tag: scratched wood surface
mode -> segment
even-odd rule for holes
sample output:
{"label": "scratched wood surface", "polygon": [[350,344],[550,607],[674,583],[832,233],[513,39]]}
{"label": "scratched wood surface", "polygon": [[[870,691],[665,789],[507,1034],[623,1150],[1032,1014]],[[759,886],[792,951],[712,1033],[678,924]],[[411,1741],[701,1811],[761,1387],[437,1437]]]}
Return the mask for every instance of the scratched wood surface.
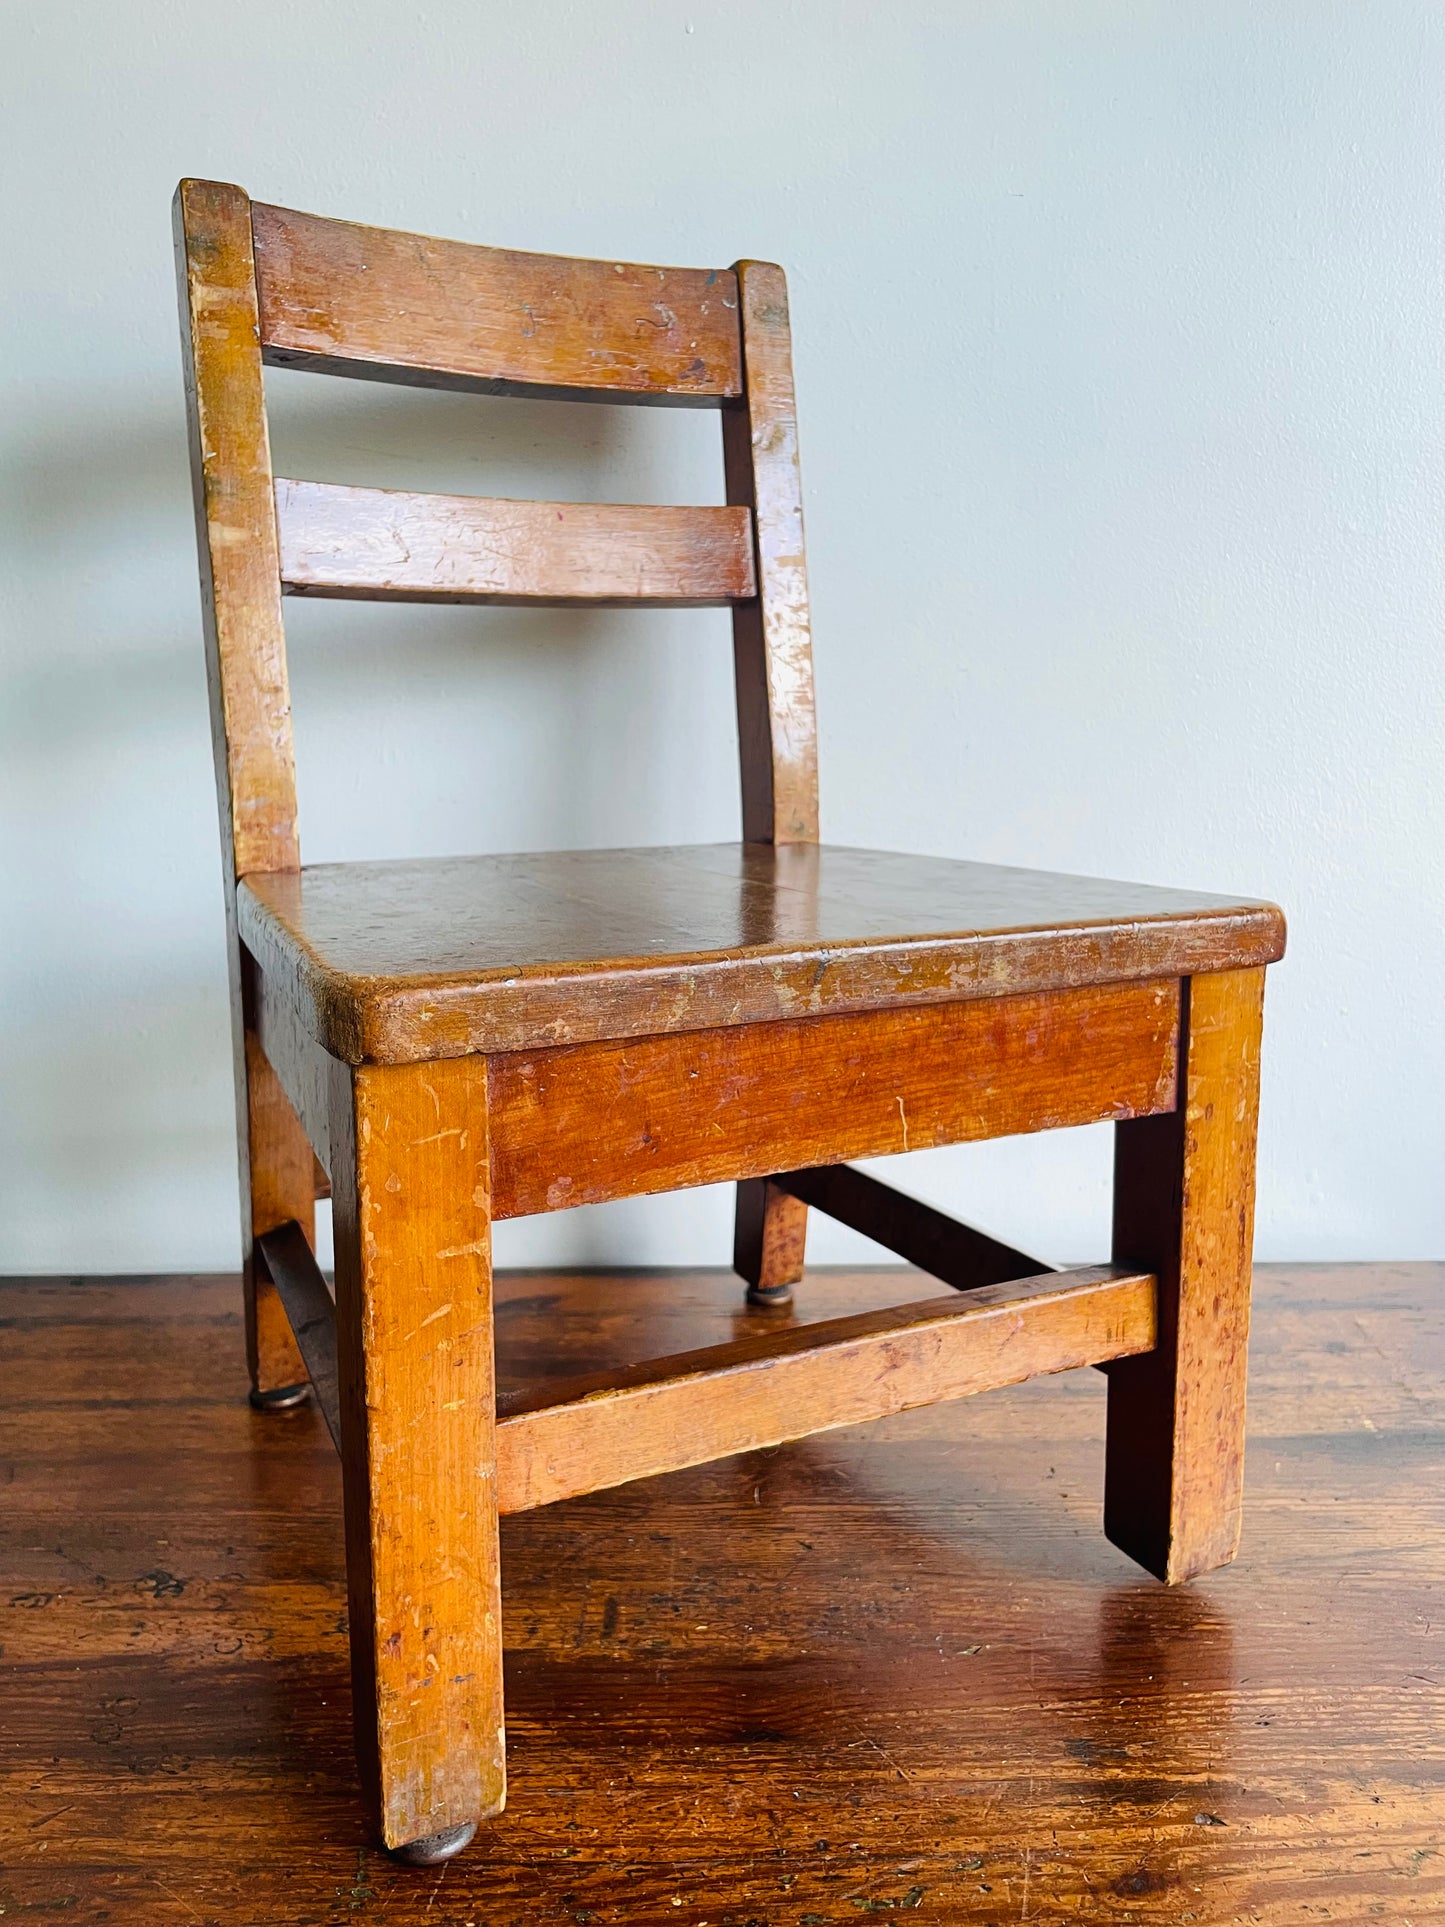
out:
{"label": "scratched wood surface", "polygon": [[1106,1265],[1046,1274],[1023,1281],[788,1327],[543,1387],[503,1402],[497,1429],[497,1503],[506,1514],[616,1485],[959,1397],[973,1396],[1038,1375],[1150,1352],[1157,1342],[1157,1281],[1151,1273]]}
{"label": "scratched wood surface", "polygon": [[750,840],[781,844],[817,842],[820,831],[812,649],[802,514],[802,494],[787,289],[783,270],[774,264],[747,260],[737,264],[746,394],[723,413],[723,446],[727,501],[751,509],[756,534],[759,596],[733,611],[734,651],[744,836]]}
{"label": "scratched wood surface", "polygon": [[374,228],[254,202],[252,209],[263,346],[270,362],[403,383],[711,407],[742,391],[737,284],[731,271],[660,267],[520,252]]}
{"label": "scratched wood surface", "polygon": [[336,1341],[358,1763],[387,1844],[396,1848],[496,1813],[506,1798],[492,1373],[494,1354],[485,1064],[473,1058],[432,1066],[425,1078],[383,1067],[334,1071],[331,1140],[336,1279]]}
{"label": "scratched wood surface", "polygon": [[1104,1526],[1109,1537],[1158,1577],[1174,1584],[1227,1563],[1235,1555],[1241,1524],[1255,1171],[1264,972],[1259,970],[1199,976],[1186,987],[1179,1105],[1172,1113],[1123,1124],[1116,1135],[1113,1243],[1116,1255],[1147,1266],[1159,1276],[1159,1343],[1141,1372],[1136,1359],[1111,1364]]}
{"label": "scratched wood surface", "polygon": [[[0,1904],[7,1918],[119,1924],[385,1922],[427,1927],[553,1922],[811,1927],[894,1914],[924,1922],[1431,1923],[1445,1917],[1445,1265],[1263,1269],[1257,1283],[1245,1530],[1236,1565],[1170,1592],[1141,1575],[1100,1533],[1105,1381],[1087,1370],[559,1505],[502,1523],[511,1791],[507,1812],[443,1871],[399,1869],[374,1849],[352,1766],[338,1462],[316,1411],[261,1416],[248,1409],[235,1280],[49,1281],[0,1287],[5,1503],[0,1510]],[[727,1273],[567,1278],[534,1272],[502,1279],[498,1296],[501,1383],[509,1387],[728,1338],[780,1314],[743,1312]],[[829,1316],[919,1296],[916,1274],[809,1274],[795,1315]]]}
{"label": "scratched wood surface", "polygon": [[254,1260],[253,1237],[289,1220],[311,1226],[310,1150],[252,1033],[254,981],[242,957],[236,929],[237,874],[299,865],[294,760],[268,435],[257,336],[258,324],[249,202],[237,188],[190,180],[177,189],[173,212],[213,750],[220,816],[231,1006],[248,1347],[255,1387],[263,1394],[283,1391],[303,1378],[300,1359],[276,1294]]}
{"label": "scratched wood surface", "polygon": [[288,593],[336,598],[494,604],[722,606],[756,593],[751,517],[745,508],[653,506],[500,500],[351,487],[278,478],[275,485],[281,580]]}
{"label": "scratched wood surface", "polygon": [[639,264],[517,252],[321,218],[252,201],[262,344],[271,363],[433,387],[476,387],[494,394],[545,393],[713,408],[742,389],[736,276],[707,268],[648,268]]}
{"label": "scratched wood surface", "polygon": [[488,1085],[493,1121],[492,1212],[499,1219],[734,1178],[754,1178],[836,1158],[864,1157],[1156,1113],[1175,1104],[1179,993],[1177,984],[1144,982],[1035,997],[991,999],[820,1019],[500,1055],[490,1060]]}
{"label": "scratched wood surface", "polygon": [[812,844],[723,844],[334,864],[245,879],[237,893],[241,938],[314,1035],[347,1061],[395,1062],[865,1010],[1250,967],[1283,954],[1284,920],[1275,906],[1243,899],[963,861]]}

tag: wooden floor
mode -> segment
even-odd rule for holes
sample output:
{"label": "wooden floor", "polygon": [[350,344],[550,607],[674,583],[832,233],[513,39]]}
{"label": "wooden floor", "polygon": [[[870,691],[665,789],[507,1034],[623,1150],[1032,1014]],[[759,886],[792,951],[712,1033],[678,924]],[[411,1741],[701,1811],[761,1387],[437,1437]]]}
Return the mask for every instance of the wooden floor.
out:
{"label": "wooden floor", "polygon": [[[1268,1268],[1258,1280],[1248,1504],[1240,1563],[1175,1593],[1136,1572],[1099,1531],[1103,1378],[1087,1371],[605,1493],[503,1522],[511,1805],[462,1859],[428,1873],[396,1867],[373,1848],[353,1787],[337,1461],[314,1411],[259,1417],[244,1403],[236,1287],[228,1279],[56,1280],[0,1285],[0,1642],[0,1913],[25,1922],[197,1923],[412,1922],[429,1927],[568,1921],[807,1927],[893,1913],[939,1922],[1442,1922],[1445,1907],[1445,1267]],[[508,1384],[698,1345],[750,1327],[727,1274],[530,1275],[505,1282],[500,1367]],[[812,1317],[920,1295],[918,1278],[895,1273],[818,1274],[799,1293]]]}

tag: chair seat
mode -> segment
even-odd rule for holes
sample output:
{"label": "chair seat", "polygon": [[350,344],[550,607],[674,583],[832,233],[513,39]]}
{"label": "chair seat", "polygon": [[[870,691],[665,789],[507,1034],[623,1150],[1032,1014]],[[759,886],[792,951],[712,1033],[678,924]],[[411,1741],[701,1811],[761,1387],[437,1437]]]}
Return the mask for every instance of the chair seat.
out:
{"label": "chair seat", "polygon": [[405,1062],[957,999],[987,997],[1261,965],[1282,954],[1284,919],[1269,903],[969,862],[826,846],[733,844],[337,864],[246,877],[238,887],[239,933],[271,986],[292,1000],[302,1023],[332,1054],[350,1062]]}

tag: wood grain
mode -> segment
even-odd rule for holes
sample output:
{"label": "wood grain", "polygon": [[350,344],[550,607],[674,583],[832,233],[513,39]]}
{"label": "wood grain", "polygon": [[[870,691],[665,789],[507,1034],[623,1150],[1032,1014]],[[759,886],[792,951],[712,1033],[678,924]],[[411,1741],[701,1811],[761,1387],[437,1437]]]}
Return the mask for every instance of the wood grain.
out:
{"label": "wood grain", "polygon": [[[332,1086],[335,1061],[305,1027],[292,999],[261,969],[247,951],[243,957],[248,983],[247,1005],[253,1037],[295,1120],[299,1120],[313,1163],[318,1162],[329,1175]],[[281,1211],[279,1198],[263,1230],[296,1214]],[[299,1145],[293,1155],[301,1161]]]}
{"label": "wood grain", "polygon": [[499,1812],[505,1793],[496,1482],[486,1080],[481,1060],[463,1059],[418,1072],[337,1067],[331,1137],[338,1349],[353,1686],[358,1756],[382,1836],[392,1849]]}
{"label": "wood grain", "polygon": [[314,1159],[306,1134],[250,1024],[242,1026],[243,1057],[237,1080],[238,1139],[243,1225],[243,1295],[246,1313],[247,1361],[253,1390],[261,1397],[282,1395],[305,1382],[306,1373],[289,1320],[256,1247],[257,1238],[282,1224],[295,1221],[306,1238],[314,1241]]}
{"label": "wood grain", "polygon": [[735,268],[740,301],[745,393],[722,417],[727,501],[751,509],[756,533],[758,599],[734,609],[733,626],[744,839],[768,843],[816,842],[819,834],[816,721],[788,299],[784,272],[773,264],[743,260]]}
{"label": "wood grain", "polygon": [[[765,1334],[521,1394],[500,1404],[496,1442],[498,1511],[505,1514],[1013,1383],[1025,1378],[1147,1351],[1156,1344],[1156,1279],[1104,1265],[974,1286],[966,1300],[936,1299]],[[331,1437],[341,1447],[336,1310],[324,1278],[299,1226],[287,1223],[257,1240],[260,1254],[286,1310]]]}
{"label": "wood grain", "polygon": [[805,1263],[807,1208],[767,1178],[750,1178],[739,1181],[735,1203],[733,1268],[748,1284],[751,1303],[784,1303],[791,1297],[791,1287],[802,1279]]}
{"label": "wood grain", "polygon": [[[1237,1533],[1261,968],[1282,951],[1283,921],[1269,904],[818,846],[816,731],[787,294],[781,269],[750,261],[725,274],[518,255],[253,206],[237,188],[187,181],[176,211],[213,720],[225,850],[253,1379],[262,1392],[299,1367],[270,1282],[281,1281],[342,1449],[354,1714],[364,1781],[383,1841],[425,1858],[504,1801],[498,1491],[521,1504],[1086,1359],[1112,1358],[1105,1524],[1118,1543],[1169,1581],[1229,1559]],[[739,846],[300,869],[280,593],[430,599],[732,601],[744,825]],[[494,503],[287,483],[273,490],[260,374],[269,362],[433,386],[722,408],[727,508],[712,510]],[[492,1218],[723,1180],[740,1180],[737,1257],[771,1305],[772,1343],[740,1330],[718,1376],[685,1357],[521,1401],[505,1421],[500,1475],[493,1395]],[[979,1285],[1031,1260],[834,1166],[838,1160],[1102,1120],[1121,1121],[1114,1250],[1128,1276]],[[777,1304],[802,1265],[807,1195],[937,1265],[972,1297],[798,1336]],[[315,1152],[330,1171],[337,1256],[334,1402],[329,1396],[326,1294],[309,1248]],[[1152,1318],[1158,1275],[1159,1347],[1119,1363]]]}
{"label": "wood grain", "polygon": [[780,1173],[771,1182],[784,1193],[815,1208],[884,1247],[899,1258],[960,1291],[1036,1276],[1055,1268],[892,1188],[871,1174],[844,1164]]}
{"label": "wood grain", "polygon": [[604,1039],[1182,975],[1267,962],[1283,950],[1283,919],[1271,904],[950,860],[812,845],[721,845],[313,866],[298,875],[249,878],[238,894],[242,933],[277,994],[289,997],[309,1034],[347,1061],[406,1061]]}
{"label": "wood grain", "polygon": [[417,385],[704,406],[738,395],[741,386],[736,281],[732,272],[666,268],[523,253],[368,227],[257,203],[253,209],[262,337],[268,362]]}
{"label": "wood grain", "polygon": [[278,479],[275,486],[282,580],[287,593],[312,596],[447,603],[706,607],[727,605],[756,594],[751,519],[747,509],[567,504],[421,494]]}
{"label": "wood grain", "polygon": [[283,1308],[254,1257],[254,1236],[289,1219],[312,1226],[314,1201],[302,1172],[310,1159],[304,1136],[251,1032],[247,983],[235,920],[238,874],[298,867],[295,774],[266,419],[258,341],[249,205],[241,190],[216,183],[182,181],[173,206],[182,342],[214,763],[220,814],[237,1127],[247,1352],[254,1392],[274,1398],[305,1379]]}
{"label": "wood grain", "polygon": [[1178,985],[1145,983],[1038,997],[991,1000],[507,1055],[491,1059],[492,1209],[498,1219],[675,1188],[776,1172],[788,1165],[876,1155],[1154,1112],[1174,1106]]}
{"label": "wood grain", "polygon": [[757,1336],[536,1392],[506,1406],[497,1433],[499,1506],[504,1513],[526,1510],[597,1489],[1019,1382],[1025,1378],[1146,1351],[1155,1343],[1155,1280],[1149,1275],[1099,1266],[984,1288],[967,1299],[935,1299]]}
{"label": "wood grain", "polygon": [[[737,263],[745,395],[722,414],[726,500],[750,509],[757,546],[758,598],[734,608],[733,631],[743,836],[771,845],[816,844],[819,834],[816,722],[789,313],[784,272],[770,263]],[[803,1274],[808,1208],[773,1185],[748,1180],[739,1186],[735,1202],[734,1267],[747,1282],[753,1303],[784,1303]]]}
{"label": "wood grain", "polygon": [[186,180],[177,189],[174,210],[184,358],[214,746],[223,828],[235,874],[296,868],[299,863],[294,762],[271,467],[261,365],[249,202],[240,189],[218,183]]}
{"label": "wood grain", "polygon": [[[316,1409],[261,1417],[237,1394],[241,1320],[235,1276],[5,1281],[0,1530],[0,1902],[10,1920],[115,1927],[305,1927],[344,1920],[408,1927],[501,1923],[800,1921],[1180,1927],[1433,1923],[1445,1914],[1445,1691],[1439,1683],[1441,1494],[1445,1489],[1445,1266],[1261,1266],[1252,1339],[1247,1524],[1237,1563],[1181,1589],[1156,1585],[1098,1531],[1106,1387],[1096,1372],[1067,1373],[504,1519],[510,1780],[509,1805],[439,1882],[376,1849],[352,1765],[338,1461]],[[521,1389],[729,1340],[787,1315],[741,1310],[727,1272],[528,1271],[497,1281],[498,1383]],[[916,1273],[811,1271],[794,1316],[835,1318],[928,1295]]]}
{"label": "wood grain", "polygon": [[1104,1529],[1113,1542],[1171,1585],[1231,1561],[1238,1545],[1241,1517],[1263,970],[1198,977],[1187,987],[1179,1108],[1170,1114],[1119,1126],[1116,1142],[1114,1249],[1116,1260],[1155,1266],[1160,1277],[1160,1346],[1149,1360],[1111,1367]]}
{"label": "wood grain", "polygon": [[[722,415],[726,499],[750,508],[757,547],[758,599],[733,609],[733,635],[743,837],[770,845],[816,844],[819,834],[816,722],[789,310],[784,272],[773,264],[747,261],[737,263],[745,395]],[[766,1181],[743,1180],[735,1200],[734,1263],[755,1303],[785,1303],[804,1272],[807,1206]]]}
{"label": "wood grain", "polygon": [[309,1243],[301,1227],[292,1221],[262,1235],[257,1241],[259,1255],[282,1304],[327,1427],[339,1450],[341,1445],[341,1431],[335,1307]]}

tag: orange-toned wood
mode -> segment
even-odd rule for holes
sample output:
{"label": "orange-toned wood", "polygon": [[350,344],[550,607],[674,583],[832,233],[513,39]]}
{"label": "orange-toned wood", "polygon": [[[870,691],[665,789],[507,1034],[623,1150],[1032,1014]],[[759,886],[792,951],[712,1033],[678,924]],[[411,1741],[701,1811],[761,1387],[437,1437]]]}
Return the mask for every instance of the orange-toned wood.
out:
{"label": "orange-toned wood", "polygon": [[745,395],[722,415],[727,501],[751,509],[756,530],[758,599],[734,611],[734,647],[745,839],[770,843],[818,841],[818,780],[812,656],[787,289],[782,269],[770,263],[743,261],[736,265],[742,332]]}
{"label": "orange-toned wood", "polygon": [[841,1164],[779,1174],[770,1183],[784,1194],[813,1207],[876,1242],[906,1262],[962,1291],[1035,1276],[1057,1269],[900,1192],[866,1172]]}
{"label": "orange-toned wood", "polygon": [[212,183],[182,182],[175,201],[176,246],[213,745],[221,819],[239,1151],[247,1348],[253,1391],[260,1397],[283,1396],[305,1376],[285,1315],[254,1254],[254,1235],[292,1218],[309,1228],[314,1216],[307,1143],[248,1027],[246,986],[236,927],[235,887],[238,873],[297,867],[296,796],[268,440],[263,398],[248,201],[241,191]]}
{"label": "orange-toned wood", "polygon": [[336,1061],[308,1030],[294,1001],[259,967],[248,951],[244,953],[250,1021],[264,1056],[302,1128],[313,1154],[313,1182],[316,1164],[329,1174],[333,1074]]}
{"label": "orange-toned wood", "polygon": [[258,1254],[283,1306],[317,1401],[335,1445],[340,1448],[342,1440],[339,1399],[335,1305],[302,1227],[290,1221],[257,1238]]}
{"label": "orange-toned wood", "polygon": [[275,485],[282,581],[289,594],[440,603],[722,606],[756,594],[751,519],[745,508],[552,503],[421,494],[278,479]]}
{"label": "orange-toned wood", "polygon": [[496,1479],[486,1077],[483,1060],[468,1058],[413,1070],[336,1067],[332,1146],[337,1328],[353,1682],[359,1756],[386,1845],[395,1849],[474,1825],[503,1806],[505,1787]]}
{"label": "orange-toned wood", "polygon": [[[768,844],[816,843],[819,835],[816,722],[798,442],[786,280],[779,266],[745,260],[737,264],[745,395],[723,413],[723,444],[727,500],[752,510],[757,548],[758,598],[734,608],[733,634],[744,838]],[[743,1185],[735,1201],[734,1263],[755,1302],[786,1302],[804,1269],[807,1206],[769,1186]]]}
{"label": "orange-toned wood", "polygon": [[[503,1514],[710,1460],[1016,1382],[1031,1376],[1147,1351],[1156,1342],[1155,1281],[1152,1275],[1106,1266],[1045,1273],[972,1289],[965,1298],[938,1299],[753,1335],[725,1344],[563,1384],[549,1383],[501,1401],[496,1444],[498,1505]],[[335,1308],[300,1226],[289,1223],[265,1235],[258,1244],[295,1330],[320,1408],[336,1444],[341,1445]]]}
{"label": "orange-toned wood", "polygon": [[[718,273],[516,255],[253,206],[236,187],[186,181],[176,198],[183,312],[228,907],[253,1374],[262,1394],[290,1391],[302,1365],[270,1281],[280,1279],[342,1449],[358,1749],[385,1843],[419,1860],[452,1852],[504,1798],[490,1223],[495,1218],[727,1179],[742,1180],[735,1255],[758,1295],[778,1304],[802,1266],[808,1200],[920,1259],[975,1296],[856,1324],[832,1346],[790,1336],[700,1364],[683,1358],[514,1407],[503,1425],[504,1491],[526,1503],[1077,1361],[1112,1358],[1107,1525],[1117,1542],[1170,1581],[1230,1557],[1237,1524],[1260,971],[1283,950],[1281,916],[1270,904],[819,845],[813,686],[787,294],[780,269],[751,261]],[[484,600],[731,602],[734,619],[744,838],[716,847],[300,868],[281,603],[282,585],[304,593]],[[727,507],[708,510],[482,502],[272,481],[263,403],[261,361],[423,385],[721,408]],[[1000,1286],[1034,1261],[836,1165],[842,1159],[1102,1120],[1120,1122],[1115,1249],[1121,1276]],[[334,1361],[326,1346],[330,1305],[309,1245],[318,1160],[330,1171],[337,1253]],[[1148,1344],[1158,1276],[1159,1346]]]}
{"label": "orange-toned wood", "polygon": [[709,406],[741,392],[736,283],[732,272],[666,268],[523,253],[362,226],[256,203],[253,212],[263,340],[268,362],[413,384]]}
{"label": "orange-toned wood", "polygon": [[253,1391],[258,1399],[284,1400],[305,1383],[306,1371],[287,1316],[256,1247],[257,1238],[282,1224],[295,1221],[308,1239],[314,1239],[315,1166],[312,1148],[252,1028],[242,1027],[242,1064],[237,1082],[239,1158],[243,1212],[243,1276],[247,1358]]}
{"label": "orange-toned wood", "polygon": [[1149,1350],[1155,1339],[1155,1281],[1149,1274],[1098,1266],[983,1288],[966,1298],[937,1299],[794,1328],[543,1389],[507,1404],[497,1430],[499,1504],[503,1513],[521,1511],[607,1486],[1014,1383],[1030,1377]]}
{"label": "orange-toned wood", "polygon": [[1173,982],[1110,986],[1051,996],[1000,999],[504,1055],[491,1060],[493,1215],[501,1219],[638,1194],[778,1172],[790,1163],[876,1155],[1156,1112],[1174,1106],[1178,986]]}
{"label": "orange-toned wood", "polygon": [[755,1303],[783,1304],[791,1299],[791,1287],[802,1279],[805,1266],[807,1207],[767,1178],[748,1178],[738,1183],[735,1210],[734,1269],[749,1285],[748,1299]]}
{"label": "orange-toned wood", "polygon": [[236,874],[298,867],[294,765],[272,481],[260,351],[249,201],[239,189],[210,181],[182,181],[175,199],[176,242],[182,303],[182,330],[214,742],[225,841]]}
{"label": "orange-toned wood", "polygon": [[297,875],[249,878],[239,893],[242,934],[278,993],[289,996],[310,1034],[347,1061],[406,1061],[910,1005],[936,1004],[1264,963],[1281,953],[1284,923],[1273,905],[964,862],[810,845],[726,845],[316,866]]}
{"label": "orange-toned wood", "polygon": [[1111,1367],[1104,1528],[1112,1541],[1171,1585],[1231,1561],[1237,1548],[1241,1516],[1263,970],[1256,970],[1195,977],[1186,989],[1179,1109],[1166,1115],[1119,1125],[1116,1152],[1114,1250],[1118,1262],[1150,1264],[1160,1275],[1160,1343],[1148,1359]]}

